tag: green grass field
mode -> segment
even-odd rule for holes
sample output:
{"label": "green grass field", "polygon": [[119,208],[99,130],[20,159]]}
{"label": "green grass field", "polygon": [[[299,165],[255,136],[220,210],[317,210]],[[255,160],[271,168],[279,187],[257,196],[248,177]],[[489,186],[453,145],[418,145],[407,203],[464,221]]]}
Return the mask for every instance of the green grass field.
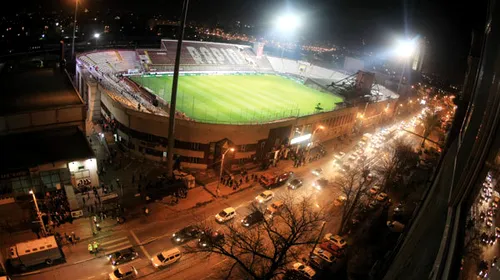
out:
{"label": "green grass field", "polygon": [[[181,76],[179,79],[177,103],[177,110],[184,112],[187,116],[197,121],[215,123],[245,123],[266,122],[293,116],[301,116],[315,113],[315,106],[320,102],[322,108],[326,111],[333,109],[335,103],[342,102],[342,98],[328,93],[321,92],[284,77],[273,75],[202,75],[198,76]],[[172,77],[165,76],[159,77],[149,76],[133,76],[132,80],[149,89],[166,101],[170,102],[172,82]]]}

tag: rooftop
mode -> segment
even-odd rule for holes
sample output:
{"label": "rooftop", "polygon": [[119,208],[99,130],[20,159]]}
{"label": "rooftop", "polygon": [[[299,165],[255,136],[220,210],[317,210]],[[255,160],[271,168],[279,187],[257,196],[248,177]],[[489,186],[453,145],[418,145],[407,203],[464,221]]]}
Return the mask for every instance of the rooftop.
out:
{"label": "rooftop", "polygon": [[65,127],[49,130],[15,134],[0,137],[0,169],[4,172],[11,172],[22,169],[25,169],[39,165],[61,161],[70,161],[95,157],[84,135],[77,127]]}
{"label": "rooftop", "polygon": [[0,75],[0,115],[5,115],[50,108],[54,108],[82,104],[82,101],[75,90],[66,74],[56,69],[45,68],[21,72],[7,73]]}

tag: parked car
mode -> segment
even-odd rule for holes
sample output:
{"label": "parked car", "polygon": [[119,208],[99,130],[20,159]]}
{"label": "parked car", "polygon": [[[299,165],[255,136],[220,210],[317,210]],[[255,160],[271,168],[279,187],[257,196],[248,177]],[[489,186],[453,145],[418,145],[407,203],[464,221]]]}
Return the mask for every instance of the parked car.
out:
{"label": "parked car", "polygon": [[259,211],[254,211],[256,212],[251,213],[241,220],[242,225],[246,227],[249,227],[256,224],[261,222],[264,221],[264,217],[263,213]]}
{"label": "parked car", "polygon": [[223,223],[232,219],[236,216],[236,211],[234,208],[230,207],[223,210],[215,216],[217,222]]}
{"label": "parked car", "polygon": [[343,248],[347,245],[346,241],[340,236],[339,235],[335,235],[331,233],[326,233],[323,239],[332,243],[338,247],[342,249]]}
{"label": "parked car", "polygon": [[336,159],[342,159],[345,155],[345,153],[344,152],[340,152],[333,157]]}
{"label": "parked car", "polygon": [[387,194],[382,192],[383,193],[379,193],[376,197],[376,200],[380,202],[383,202],[387,200],[388,196]]}
{"label": "parked car", "polygon": [[132,248],[128,248],[113,253],[107,256],[109,260],[113,266],[117,266],[135,259],[138,258],[138,253]]}
{"label": "parked car", "polygon": [[376,195],[379,191],[380,193],[380,186],[376,185],[374,186],[373,187],[369,189],[369,193],[372,195]]}
{"label": "parked car", "polygon": [[255,201],[259,203],[264,203],[269,201],[273,199],[274,195],[273,191],[267,190],[259,194],[255,199]]}
{"label": "parked car", "polygon": [[339,196],[335,199],[333,203],[335,207],[336,206],[342,206],[345,202],[348,199],[344,196],[341,195]]}
{"label": "parked car", "polygon": [[112,280],[119,280],[134,279],[138,273],[134,266],[129,266],[131,267],[121,267],[116,269],[112,272],[109,275],[109,279]]}
{"label": "parked car", "polygon": [[191,225],[190,225],[176,232],[172,235],[172,239],[174,243],[180,244],[197,238],[200,235],[201,231],[198,227]]}
{"label": "parked car", "polygon": [[496,227],[495,232],[496,237],[499,238],[500,238],[500,228],[498,227]]}
{"label": "parked car", "polygon": [[329,263],[333,263],[336,262],[336,258],[329,252],[321,248],[315,248],[313,252],[313,254],[319,257],[325,261]]}
{"label": "parked car", "polygon": [[482,243],[486,245],[489,243],[489,236],[484,232],[483,232],[480,237]]}
{"label": "parked car", "polygon": [[299,262],[293,264],[293,269],[301,273],[301,275],[302,275],[309,279],[312,279],[316,273],[314,269],[313,269],[309,266],[303,264]]}
{"label": "parked car", "polygon": [[298,178],[291,180],[288,184],[288,188],[293,190],[297,189],[303,185],[303,182],[299,179]]}
{"label": "parked car", "polygon": [[405,225],[397,221],[387,221],[387,225],[390,231],[400,233],[404,231]]}
{"label": "parked car", "polygon": [[177,248],[172,248],[174,249],[166,250],[152,257],[151,260],[152,263],[155,268],[162,267],[169,265],[176,262],[180,259],[182,255],[181,251]]}
{"label": "parked car", "polygon": [[337,246],[331,242],[327,241],[323,241],[319,246],[320,248],[325,250],[329,252],[334,256],[338,258],[340,258],[344,256],[345,254],[344,249],[342,249]]}

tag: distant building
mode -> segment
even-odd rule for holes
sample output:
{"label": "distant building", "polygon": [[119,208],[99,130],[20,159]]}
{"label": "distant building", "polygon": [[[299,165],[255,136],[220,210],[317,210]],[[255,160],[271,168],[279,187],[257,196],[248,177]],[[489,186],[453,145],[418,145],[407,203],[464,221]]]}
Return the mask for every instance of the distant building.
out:
{"label": "distant building", "polygon": [[94,154],[87,141],[85,133],[86,106],[73,86],[67,74],[57,69],[42,68],[20,72],[7,73],[0,76],[0,144],[0,203],[2,198],[9,199],[14,203],[14,198],[27,195],[30,190],[39,193],[51,192],[69,185],[76,185],[80,181],[87,179],[94,185],[98,185],[97,166]]}

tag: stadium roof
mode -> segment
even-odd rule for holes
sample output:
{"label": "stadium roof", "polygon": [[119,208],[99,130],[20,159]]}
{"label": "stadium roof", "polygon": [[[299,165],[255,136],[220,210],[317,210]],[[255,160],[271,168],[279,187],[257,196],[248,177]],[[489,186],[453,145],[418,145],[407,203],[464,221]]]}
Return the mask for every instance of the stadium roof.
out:
{"label": "stadium roof", "polygon": [[83,104],[83,102],[75,90],[66,74],[56,69],[49,69],[45,68],[20,72],[8,73],[0,75],[0,115],[8,115],[12,114],[43,109],[63,107],[65,106]]}
{"label": "stadium roof", "polygon": [[[69,161],[85,159],[94,157],[94,153],[88,144],[84,134],[76,127],[65,127],[50,130],[38,131],[26,133],[12,134],[0,137],[0,171],[7,172],[34,167],[38,165],[63,161]],[[21,148],[12,148],[14,147],[23,147]]]}

